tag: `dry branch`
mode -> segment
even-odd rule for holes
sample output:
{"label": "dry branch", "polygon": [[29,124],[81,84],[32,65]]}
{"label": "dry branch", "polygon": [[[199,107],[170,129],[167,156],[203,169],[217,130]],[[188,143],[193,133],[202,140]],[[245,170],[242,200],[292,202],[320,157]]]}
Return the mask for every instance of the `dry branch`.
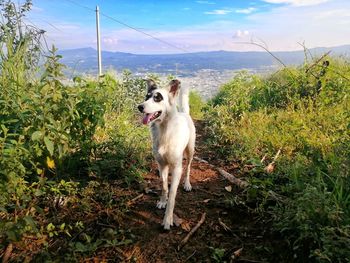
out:
{"label": "dry branch", "polygon": [[248,44],[257,46],[261,48],[271,55],[274,59],[278,61],[284,68],[287,68],[286,64],[280,59],[269,50],[268,47],[265,46],[261,44],[257,43],[252,40],[251,42],[234,42],[237,44]]}
{"label": "dry branch", "polygon": [[222,226],[225,231],[227,231],[232,232],[231,228],[227,226],[224,222],[223,223],[220,217],[218,220],[218,221],[221,226]]}
{"label": "dry branch", "polygon": [[144,195],[145,194],[141,194],[132,199],[127,202],[128,207],[129,206],[139,199],[143,197]]}
{"label": "dry branch", "polygon": [[11,242],[7,247],[4,253],[4,255],[2,259],[2,263],[6,263],[8,262],[12,252],[13,248],[13,244]]}
{"label": "dry branch", "polygon": [[222,168],[216,166],[209,163],[205,160],[202,159],[198,157],[194,157],[194,159],[200,162],[205,163],[217,171],[225,178],[230,182],[236,185],[241,188],[244,188],[248,186],[248,182],[245,181],[238,178],[222,169]]}
{"label": "dry branch", "polygon": [[308,73],[309,69],[310,70],[317,65],[317,64],[331,53],[331,51],[329,51],[323,55],[311,65],[305,70],[305,73]]}
{"label": "dry branch", "polygon": [[230,182],[240,187],[240,188],[244,188],[248,186],[248,184],[247,182],[240,179],[227,172],[220,168],[216,168],[217,171],[225,178]]}
{"label": "dry branch", "polygon": [[205,220],[206,215],[205,211],[202,215],[200,220],[196,225],[186,236],[180,243],[178,246],[178,251],[180,251],[183,246],[187,243],[190,238],[198,229],[204,222]]}
{"label": "dry branch", "polygon": [[281,148],[282,149],[281,147],[276,154],[273,159],[273,162],[275,162],[279,156],[281,152]]}
{"label": "dry branch", "polygon": [[280,148],[274,157],[272,162],[268,164],[265,168],[265,170],[267,173],[271,173],[273,172],[275,167],[275,163],[281,152],[281,148]]}
{"label": "dry branch", "polygon": [[267,155],[266,153],[262,158],[260,162],[263,164],[266,159]]}

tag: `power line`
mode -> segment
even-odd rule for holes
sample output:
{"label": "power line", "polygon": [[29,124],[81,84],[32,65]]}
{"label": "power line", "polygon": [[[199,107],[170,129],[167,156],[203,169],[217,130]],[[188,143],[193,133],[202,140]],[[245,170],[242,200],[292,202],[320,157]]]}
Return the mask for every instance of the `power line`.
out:
{"label": "power line", "polygon": [[[183,48],[177,46],[171,43],[161,39],[149,33],[143,31],[126,23],[106,14],[102,12],[100,12],[101,15],[115,22],[124,26],[137,32],[147,36],[159,42],[171,47],[182,51],[187,53],[189,51]],[[84,5],[78,3],[72,0],[65,0],[75,5],[93,12],[95,12],[95,10],[91,8]]]}
{"label": "power line", "polygon": [[[53,28],[54,29],[62,33],[63,33],[63,31],[51,23],[46,20],[42,19],[38,17],[34,18],[37,20],[39,20],[47,24]],[[32,24],[34,25],[36,24],[31,21],[33,20],[31,20],[26,17],[23,18],[28,21]]]}

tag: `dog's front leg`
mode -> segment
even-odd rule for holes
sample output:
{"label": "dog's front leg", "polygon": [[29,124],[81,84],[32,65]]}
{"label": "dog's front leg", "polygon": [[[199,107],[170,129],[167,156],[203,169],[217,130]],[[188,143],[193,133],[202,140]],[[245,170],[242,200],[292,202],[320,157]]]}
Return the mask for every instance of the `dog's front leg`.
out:
{"label": "dog's front leg", "polygon": [[160,200],[157,203],[157,208],[162,209],[166,207],[168,198],[168,176],[169,166],[167,165],[160,165],[159,163],[158,167],[159,167],[160,176],[162,179],[162,192]]}
{"label": "dog's front leg", "polygon": [[169,194],[169,198],[168,200],[164,218],[163,221],[163,225],[165,230],[170,230],[170,226],[174,225],[173,224],[173,213],[175,204],[175,200],[178,186],[181,178],[182,168],[181,161],[179,165],[178,163],[172,170],[172,180]]}

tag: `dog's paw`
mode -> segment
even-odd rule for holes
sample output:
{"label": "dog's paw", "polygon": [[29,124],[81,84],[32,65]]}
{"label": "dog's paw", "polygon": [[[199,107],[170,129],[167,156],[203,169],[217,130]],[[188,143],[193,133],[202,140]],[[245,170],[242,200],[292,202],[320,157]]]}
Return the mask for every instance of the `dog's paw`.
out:
{"label": "dog's paw", "polygon": [[185,183],[184,186],[184,190],[188,192],[192,190],[192,187],[190,183]]}
{"label": "dog's paw", "polygon": [[164,224],[163,227],[164,225],[164,230],[170,230],[170,226],[172,225],[168,224]]}
{"label": "dog's paw", "polygon": [[166,208],[167,202],[168,201],[164,201],[160,200],[161,201],[158,201],[156,206],[158,209],[162,209]]}
{"label": "dog's paw", "polygon": [[172,218],[168,218],[164,217],[162,225],[163,225],[165,231],[166,230],[170,230],[170,227],[173,226],[173,220]]}

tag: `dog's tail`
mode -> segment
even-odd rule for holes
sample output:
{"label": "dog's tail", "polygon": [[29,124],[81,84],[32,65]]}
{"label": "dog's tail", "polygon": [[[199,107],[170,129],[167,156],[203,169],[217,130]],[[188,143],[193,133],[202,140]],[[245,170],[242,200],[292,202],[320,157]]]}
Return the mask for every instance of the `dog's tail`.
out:
{"label": "dog's tail", "polygon": [[188,87],[182,87],[180,88],[179,101],[179,106],[180,112],[183,112],[189,114],[190,110],[189,105],[189,91]]}

